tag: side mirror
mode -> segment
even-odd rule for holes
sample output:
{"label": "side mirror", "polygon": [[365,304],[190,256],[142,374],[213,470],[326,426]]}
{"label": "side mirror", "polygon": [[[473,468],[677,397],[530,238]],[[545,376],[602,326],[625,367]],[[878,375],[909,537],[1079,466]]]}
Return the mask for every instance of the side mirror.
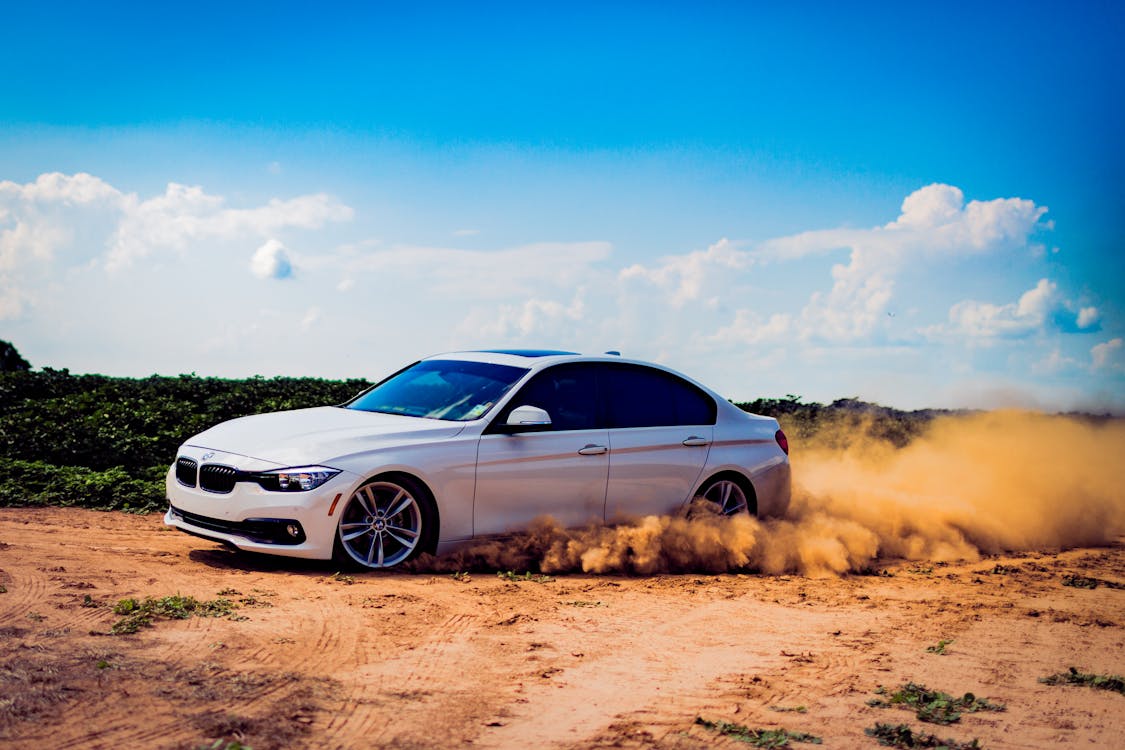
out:
{"label": "side mirror", "polygon": [[546,430],[552,425],[551,419],[547,411],[538,407],[524,405],[517,407],[510,412],[505,424],[508,432],[525,432]]}

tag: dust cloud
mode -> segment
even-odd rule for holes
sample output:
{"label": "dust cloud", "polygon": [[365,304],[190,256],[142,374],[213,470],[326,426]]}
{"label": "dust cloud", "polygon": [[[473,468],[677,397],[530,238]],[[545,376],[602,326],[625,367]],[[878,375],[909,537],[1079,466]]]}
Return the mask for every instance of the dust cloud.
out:
{"label": "dust cloud", "polygon": [[432,570],[538,570],[544,573],[581,572],[601,574],[752,571],[820,576],[860,571],[883,559],[934,561],[970,560],[1002,551],[1049,551],[1078,546],[1105,545],[1125,533],[1125,422],[1004,411],[935,418],[921,435],[900,449],[875,439],[858,439],[854,424],[843,437],[827,428],[793,444],[794,499],[785,518],[758,520],[747,516],[723,518],[698,499],[683,517],[650,516],[614,526],[566,530],[549,518],[539,519],[527,533],[474,545],[441,558],[417,560],[416,568]]}

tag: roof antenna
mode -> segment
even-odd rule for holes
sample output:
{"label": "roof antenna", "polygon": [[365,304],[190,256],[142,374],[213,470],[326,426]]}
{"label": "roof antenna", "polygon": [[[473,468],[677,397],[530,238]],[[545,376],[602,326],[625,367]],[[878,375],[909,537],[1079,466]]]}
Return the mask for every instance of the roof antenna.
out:
{"label": "roof antenna", "polygon": [[621,355],[620,351],[615,350],[611,350],[605,352],[606,355],[615,356],[621,356]]}

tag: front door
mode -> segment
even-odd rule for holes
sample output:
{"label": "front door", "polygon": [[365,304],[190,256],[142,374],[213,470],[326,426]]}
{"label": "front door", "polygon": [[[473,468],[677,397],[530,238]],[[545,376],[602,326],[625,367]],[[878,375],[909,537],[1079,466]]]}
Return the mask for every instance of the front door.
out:
{"label": "front door", "polygon": [[[558,365],[539,373],[527,383],[497,415],[492,425],[481,438],[478,446],[474,519],[474,535],[503,533],[524,526],[537,517],[550,516],[565,527],[575,527],[604,520],[606,490],[609,467],[609,436],[599,415],[596,371],[586,363]],[[511,434],[502,428],[511,410],[520,406],[533,406],[545,409],[552,419],[551,427],[545,431]]]}

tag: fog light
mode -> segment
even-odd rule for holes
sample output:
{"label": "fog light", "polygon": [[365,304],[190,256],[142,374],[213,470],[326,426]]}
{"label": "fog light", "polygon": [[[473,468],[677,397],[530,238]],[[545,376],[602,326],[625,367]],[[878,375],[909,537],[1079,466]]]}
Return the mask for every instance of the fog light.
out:
{"label": "fog light", "polygon": [[294,538],[298,537],[300,535],[300,531],[299,527],[295,524],[289,524],[286,526],[286,530],[289,535]]}

